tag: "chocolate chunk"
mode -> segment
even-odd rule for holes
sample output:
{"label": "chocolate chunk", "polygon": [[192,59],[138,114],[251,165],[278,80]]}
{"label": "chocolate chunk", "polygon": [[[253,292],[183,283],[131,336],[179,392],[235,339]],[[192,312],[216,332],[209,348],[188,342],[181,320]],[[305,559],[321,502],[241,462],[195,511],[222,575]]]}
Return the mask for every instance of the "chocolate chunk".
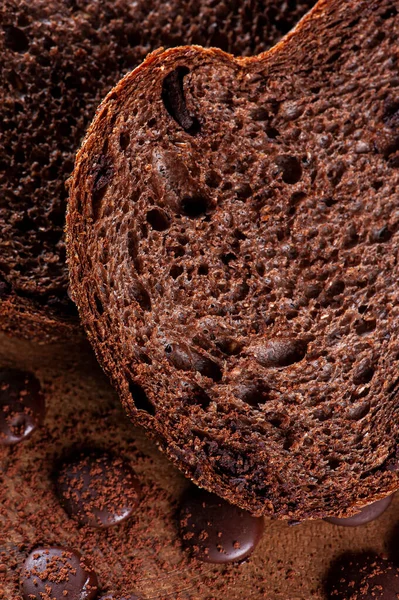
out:
{"label": "chocolate chunk", "polygon": [[252,553],[260,540],[264,529],[264,522],[262,517],[253,517],[248,513],[205,491],[194,488],[187,493],[182,502],[180,510],[180,533],[184,544],[197,559],[212,563],[226,563],[245,559]]}
{"label": "chocolate chunk", "polygon": [[57,600],[93,600],[97,594],[98,583],[97,576],[79,552],[68,548],[49,547],[47,548],[38,548],[31,553],[26,560],[21,573],[21,587],[24,600],[42,600],[46,599]]}
{"label": "chocolate chunk", "polygon": [[359,526],[370,522],[376,519],[388,508],[392,501],[393,496],[389,496],[362,508],[358,513],[350,517],[345,518],[329,517],[325,519],[328,522],[337,525],[352,527]]}
{"label": "chocolate chunk", "polygon": [[325,584],[328,600],[396,600],[399,596],[399,570],[389,562],[380,557],[373,554],[364,553],[357,555],[346,554],[338,558],[331,566]]}
{"label": "chocolate chunk", "polygon": [[40,389],[40,383],[33,374],[15,369],[0,369],[0,445],[10,445],[15,444],[29,437],[36,428],[42,424],[45,413],[45,401]]}
{"label": "chocolate chunk", "polygon": [[56,486],[60,501],[69,515],[76,519],[82,524],[98,528],[104,528],[119,524],[131,516],[139,503],[140,487],[136,476],[128,464],[120,459],[105,454],[100,456],[92,455],[86,455],[67,463],[62,466],[58,475]]}

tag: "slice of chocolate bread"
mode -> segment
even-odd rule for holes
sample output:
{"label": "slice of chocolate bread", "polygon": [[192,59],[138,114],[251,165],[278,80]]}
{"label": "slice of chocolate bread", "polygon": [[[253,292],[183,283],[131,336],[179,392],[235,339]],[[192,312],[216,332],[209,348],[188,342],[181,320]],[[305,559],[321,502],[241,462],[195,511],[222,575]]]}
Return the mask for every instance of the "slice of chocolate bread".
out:
{"label": "slice of chocolate bread", "polygon": [[328,515],[347,516],[398,488],[398,307],[399,144],[398,11],[394,0],[322,0],[296,29],[271,51],[251,59],[235,59],[221,51],[190,47],[155,53],[117,85],[100,107],[77,158],[72,185],[67,227],[72,293],[101,364],[112,379],[133,419],[144,426],[180,468],[198,484],[253,512],[297,519]]}
{"label": "slice of chocolate bread", "polygon": [[29,337],[65,337],[77,323],[74,308],[67,295],[67,275],[63,234],[66,193],[65,182],[73,167],[74,155],[101,99],[122,76],[141,62],[149,51],[157,47],[193,43],[218,46],[230,52],[248,54],[266,49],[288,31],[315,1],[300,0],[282,4],[276,0],[246,0],[242,2],[199,0],[174,0],[170,2],[152,2],[150,11],[148,0],[104,0],[100,3],[88,0],[5,0],[0,5],[0,166],[0,328]]}

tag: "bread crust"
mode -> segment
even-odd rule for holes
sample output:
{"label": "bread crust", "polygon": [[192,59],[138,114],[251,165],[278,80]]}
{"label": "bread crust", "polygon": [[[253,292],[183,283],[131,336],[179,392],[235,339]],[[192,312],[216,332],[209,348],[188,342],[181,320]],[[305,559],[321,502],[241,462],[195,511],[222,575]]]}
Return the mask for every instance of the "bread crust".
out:
{"label": "bread crust", "polygon": [[387,58],[398,33],[398,13],[392,1],[322,1],[276,47],[256,57],[238,59],[219,50],[190,46],[152,53],[136,70],[122,79],[101,104],[75,161],[67,220],[67,241],[72,294],[100,363],[110,377],[133,421],[142,425],[179,468],[196,483],[254,513],[289,519],[348,516],[397,489],[397,354],[395,241],[398,179],[396,101],[391,91],[393,61]]}

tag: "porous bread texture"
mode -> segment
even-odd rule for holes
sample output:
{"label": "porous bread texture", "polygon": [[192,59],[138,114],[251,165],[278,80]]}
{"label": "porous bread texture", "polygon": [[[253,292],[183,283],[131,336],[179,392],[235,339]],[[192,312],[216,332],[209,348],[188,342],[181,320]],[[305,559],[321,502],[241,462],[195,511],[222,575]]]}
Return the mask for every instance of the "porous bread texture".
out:
{"label": "porous bread texture", "polygon": [[65,208],[67,192],[65,182],[72,170],[75,153],[100,101],[122,76],[141,62],[149,51],[157,47],[193,43],[218,46],[231,52],[248,54],[266,49],[288,31],[315,1],[301,0],[281,4],[275,0],[238,1],[182,0],[149,3],[145,0],[3,0],[0,9],[0,162],[0,329],[45,341],[78,332],[76,312],[67,295],[68,280],[63,235]]}
{"label": "porous bread texture", "polygon": [[298,520],[329,515],[346,516],[397,489],[399,313],[398,299],[399,147],[398,9],[392,0],[322,0],[291,34],[269,52],[250,59],[236,59],[220,51],[190,46],[152,54],[140,67],[123,79],[102,103],[77,158],[71,187],[67,234],[72,293],[100,363],[111,378],[133,420],[143,425],[180,469],[200,485],[255,513]]}

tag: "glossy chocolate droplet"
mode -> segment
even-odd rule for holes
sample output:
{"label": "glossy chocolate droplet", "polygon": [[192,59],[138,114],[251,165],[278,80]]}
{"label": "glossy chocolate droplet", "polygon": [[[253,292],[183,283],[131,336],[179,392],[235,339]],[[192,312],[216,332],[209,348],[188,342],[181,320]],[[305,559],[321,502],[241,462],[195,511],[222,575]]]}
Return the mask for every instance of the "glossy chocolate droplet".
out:
{"label": "glossy chocolate droplet", "polygon": [[63,465],[57,479],[57,490],[62,504],[69,515],[75,518],[82,524],[100,528],[116,525],[130,517],[138,505],[140,489],[138,480],[133,471],[128,464],[120,459],[105,455],[85,455]]}
{"label": "glossy chocolate droplet", "polygon": [[0,445],[10,445],[15,444],[29,437],[36,428],[42,424],[45,412],[45,401],[40,389],[40,383],[33,374],[15,369],[0,369]]}
{"label": "glossy chocolate droplet", "polygon": [[36,549],[29,555],[24,564],[21,575],[21,587],[24,600],[42,600],[46,598],[53,600],[93,600],[97,595],[98,581],[96,575],[86,560],[77,551],[67,548],[50,547]]}
{"label": "glossy chocolate droplet", "polygon": [[325,521],[337,525],[349,527],[356,527],[370,522],[378,518],[388,507],[391,504],[393,496],[388,496],[361,509],[360,512],[350,517],[345,518],[331,517],[325,518]]}
{"label": "glossy chocolate droplet", "polygon": [[195,557],[203,561],[213,563],[225,563],[242,560],[249,556],[255,548],[261,538],[264,527],[264,520],[260,517],[253,517],[247,512],[226,502],[215,495],[198,489],[191,489],[183,499],[180,511],[180,533],[184,544],[192,553]]}
{"label": "glossy chocolate droplet", "polygon": [[327,576],[326,585],[327,599],[342,600],[397,600],[399,596],[399,570],[387,560],[375,555],[365,553],[357,555],[343,555],[334,561]]}

